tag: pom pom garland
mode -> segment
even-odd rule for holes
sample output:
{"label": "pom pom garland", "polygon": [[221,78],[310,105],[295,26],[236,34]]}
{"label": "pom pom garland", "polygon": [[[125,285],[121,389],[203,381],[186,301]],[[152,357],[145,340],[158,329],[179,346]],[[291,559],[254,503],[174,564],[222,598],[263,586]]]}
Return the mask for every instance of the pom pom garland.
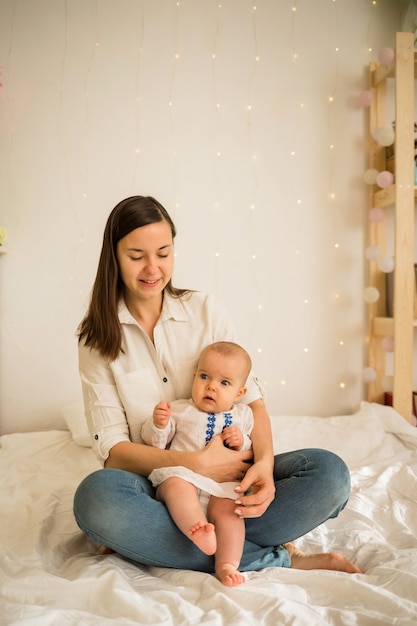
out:
{"label": "pom pom garland", "polygon": [[365,255],[368,260],[370,260],[374,261],[379,259],[381,255],[381,251],[379,247],[380,246],[370,246],[365,250]]}
{"label": "pom pom garland", "polygon": [[394,50],[388,47],[385,47],[380,50],[378,54],[378,59],[380,64],[384,66],[386,66],[390,64],[394,61],[395,55],[395,54]]}
{"label": "pom pom garland", "polygon": [[394,143],[395,138],[395,134],[393,128],[389,126],[385,127],[380,127],[376,129],[373,135],[374,139],[380,144],[385,147],[390,146]]}
{"label": "pom pom garland", "polygon": [[364,299],[366,303],[370,304],[374,303],[378,301],[380,296],[380,293],[378,289],[374,287],[366,287],[364,291]]}
{"label": "pom pom garland", "polygon": [[363,177],[365,183],[369,185],[372,185],[376,183],[376,181],[378,174],[378,170],[374,169],[375,168],[370,168],[365,171]]}
{"label": "pom pom garland", "polygon": [[377,376],[375,369],[370,367],[365,367],[363,371],[363,379],[365,383],[369,383],[375,381]]}
{"label": "pom pom garland", "polygon": [[385,217],[385,213],[384,209],[377,207],[375,207],[369,210],[369,218],[370,222],[376,223],[381,222],[383,221]]}
{"label": "pom pom garland", "polygon": [[385,352],[390,352],[390,353],[394,351],[394,338],[391,336],[387,336],[382,339],[381,344],[382,347]]}
{"label": "pom pom garland", "polygon": [[383,172],[379,172],[376,178],[376,182],[378,186],[384,189],[387,188],[393,184],[394,178],[393,174],[391,172],[387,171],[381,171]]}
{"label": "pom pom garland", "polygon": [[358,97],[358,102],[361,107],[367,107],[371,105],[373,101],[373,95],[371,91],[365,90],[361,92],[360,93]]}
{"label": "pom pom garland", "polygon": [[378,266],[381,271],[385,273],[390,273],[394,270],[395,262],[393,257],[389,256],[385,256],[378,259]]}

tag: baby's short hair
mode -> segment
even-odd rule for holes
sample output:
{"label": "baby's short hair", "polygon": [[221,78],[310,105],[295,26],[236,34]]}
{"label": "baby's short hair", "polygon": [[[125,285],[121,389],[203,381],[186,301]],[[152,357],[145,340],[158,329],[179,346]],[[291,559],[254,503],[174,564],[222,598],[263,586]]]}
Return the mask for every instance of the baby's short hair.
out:
{"label": "baby's short hair", "polygon": [[245,364],[245,370],[246,374],[244,383],[248,377],[250,372],[252,368],[252,362],[250,356],[246,350],[240,345],[234,342],[228,341],[219,341],[208,345],[203,351],[202,353],[209,351],[213,351],[224,356],[232,356],[241,358]]}

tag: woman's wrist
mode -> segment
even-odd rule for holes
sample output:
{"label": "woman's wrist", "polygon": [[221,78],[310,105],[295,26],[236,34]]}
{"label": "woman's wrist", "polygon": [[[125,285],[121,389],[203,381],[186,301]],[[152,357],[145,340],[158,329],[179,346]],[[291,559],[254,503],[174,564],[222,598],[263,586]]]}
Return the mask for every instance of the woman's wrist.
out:
{"label": "woman's wrist", "polygon": [[206,448],[202,450],[187,453],[187,457],[186,459],[188,468],[196,473],[209,477],[210,463],[205,452]]}
{"label": "woman's wrist", "polygon": [[254,464],[265,467],[266,470],[271,471],[273,470],[274,464],[274,458],[273,454],[265,453],[261,455],[254,455]]}

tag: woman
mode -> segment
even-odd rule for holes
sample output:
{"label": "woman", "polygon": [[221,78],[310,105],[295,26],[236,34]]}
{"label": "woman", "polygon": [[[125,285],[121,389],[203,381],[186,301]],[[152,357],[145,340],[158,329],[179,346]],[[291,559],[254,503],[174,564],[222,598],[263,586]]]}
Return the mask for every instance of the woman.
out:
{"label": "woman", "polygon": [[162,503],[155,500],[153,488],[146,478],[154,468],[181,465],[219,482],[238,480],[243,494],[251,487],[251,494],[240,497],[238,514],[246,520],[246,541],[240,571],[255,570],[270,566],[290,566],[303,569],[324,568],[352,572],[361,571],[339,554],[331,553],[309,555],[302,553],[289,543],[341,511],[349,498],[350,482],[348,470],[340,458],[327,451],[312,449],[272,456],[268,442],[271,438],[269,418],[259,385],[252,374],[248,380],[245,400],[253,410],[255,439],[261,443],[250,452],[237,452],[224,447],[220,438],[216,436],[202,452],[163,450],[144,445],[140,435],[141,427],[159,401],[190,397],[193,376],[200,352],[206,345],[219,340],[235,341],[235,333],[229,319],[209,295],[175,288],[172,283],[175,227],[165,208],[152,197],[134,196],[119,203],[110,214],[105,228],[103,244],[89,309],[79,328],[79,365],[86,414],[94,451],[105,467],[86,478],[75,493],[74,512],[78,524],[85,534],[106,547],[142,564],[214,572],[214,558],[204,554],[179,531]]}

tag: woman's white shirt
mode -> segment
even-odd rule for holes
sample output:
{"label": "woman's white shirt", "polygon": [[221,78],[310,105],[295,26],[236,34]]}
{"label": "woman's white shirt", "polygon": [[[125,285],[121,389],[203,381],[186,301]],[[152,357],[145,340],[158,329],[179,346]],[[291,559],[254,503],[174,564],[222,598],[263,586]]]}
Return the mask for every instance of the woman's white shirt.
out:
{"label": "woman's white shirt", "polygon": [[[199,292],[190,292],[177,299],[165,291],[162,312],[154,330],[154,344],[130,313],[122,300],[119,305],[119,318],[122,330],[122,352],[114,362],[103,358],[96,350],[88,348],[81,342],[79,346],[79,365],[86,417],[92,441],[93,450],[102,464],[106,460],[112,447],[122,441],[143,442],[140,433],[143,422],[151,416],[155,405],[161,401],[169,401],[190,397],[193,377],[200,353],[210,343],[223,340],[236,341],[235,330],[228,316],[212,296]],[[242,401],[249,403],[263,396],[263,392],[252,372],[247,383],[248,391]]]}

